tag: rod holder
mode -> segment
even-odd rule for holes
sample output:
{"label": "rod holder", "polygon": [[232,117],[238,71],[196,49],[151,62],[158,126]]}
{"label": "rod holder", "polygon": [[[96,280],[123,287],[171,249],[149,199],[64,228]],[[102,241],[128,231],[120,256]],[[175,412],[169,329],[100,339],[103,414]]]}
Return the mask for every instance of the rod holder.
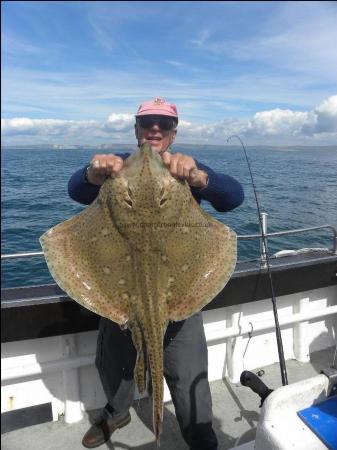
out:
{"label": "rod holder", "polygon": [[[260,259],[262,267],[265,268],[267,267],[267,254],[268,250],[267,245],[267,229],[268,215],[266,212],[262,212],[261,215],[261,220],[262,228],[260,244]],[[263,241],[262,233],[263,232],[265,238]]]}

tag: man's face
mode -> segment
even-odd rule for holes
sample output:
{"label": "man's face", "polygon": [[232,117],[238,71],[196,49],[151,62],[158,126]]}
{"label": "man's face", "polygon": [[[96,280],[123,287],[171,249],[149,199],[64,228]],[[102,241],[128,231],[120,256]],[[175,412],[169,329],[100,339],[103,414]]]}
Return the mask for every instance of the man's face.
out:
{"label": "man's face", "polygon": [[139,120],[137,120],[135,126],[135,132],[138,143],[139,146],[145,143],[149,143],[153,150],[159,153],[163,153],[173,142],[175,138],[177,131],[175,127],[169,130],[163,129],[160,125],[160,121],[156,122],[155,120],[148,128],[148,123],[146,128],[143,128]]}

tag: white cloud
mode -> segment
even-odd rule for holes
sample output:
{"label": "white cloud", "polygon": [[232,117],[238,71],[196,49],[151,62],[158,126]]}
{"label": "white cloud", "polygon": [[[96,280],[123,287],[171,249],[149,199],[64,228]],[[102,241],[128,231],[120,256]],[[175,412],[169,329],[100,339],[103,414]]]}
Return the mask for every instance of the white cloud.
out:
{"label": "white cloud", "polygon": [[135,118],[134,114],[119,114],[113,113],[108,117],[107,121],[103,124],[103,129],[109,131],[131,131],[133,128],[135,120]]}
{"label": "white cloud", "polygon": [[244,132],[246,127],[246,121],[235,119],[224,119],[223,121],[209,124],[200,124],[182,120],[179,121],[178,138],[181,143],[186,142],[215,143],[223,143],[229,135]]}
{"label": "white cloud", "polygon": [[65,135],[71,136],[77,139],[80,137],[82,132],[87,132],[96,128],[99,124],[95,121],[71,121],[51,119],[41,119],[19,118],[14,118],[12,119],[1,119],[1,127],[3,136],[23,136],[32,135],[45,137],[62,137]]}
{"label": "white cloud", "polygon": [[313,135],[323,133],[337,133],[337,95],[329,98],[308,114],[308,120],[304,125],[303,123],[302,131],[304,134]]}
{"label": "white cloud", "polygon": [[283,135],[281,134],[295,135],[299,133],[301,129],[308,119],[308,112],[295,112],[288,109],[284,110],[278,108],[268,111],[264,111],[256,113],[251,121],[248,122],[247,132],[250,134],[258,134],[262,136],[269,135]]}
{"label": "white cloud", "polygon": [[[239,134],[246,139],[249,144],[318,144],[335,144],[337,140],[337,95],[328,98],[311,111],[295,111],[280,108],[258,112],[250,119],[240,119],[228,118],[212,123],[197,123],[185,120],[182,116],[179,122],[177,142],[219,144],[224,143],[227,137],[232,134]],[[92,120],[80,121],[48,119],[15,118],[1,120],[2,134],[5,144],[18,143],[69,143],[88,144],[117,142],[122,143],[129,143],[134,142],[134,114],[113,112],[102,122]]]}
{"label": "white cloud", "polygon": [[199,124],[181,120],[179,126],[179,136],[182,142],[186,142],[195,141],[213,143],[222,143],[229,135],[236,134],[240,134],[252,143],[258,143],[275,144],[284,142],[305,144],[316,143],[321,140],[321,144],[336,144],[337,140],[337,95],[328,98],[313,110],[303,112],[280,108],[258,112],[249,120],[226,119],[221,122],[210,124]]}

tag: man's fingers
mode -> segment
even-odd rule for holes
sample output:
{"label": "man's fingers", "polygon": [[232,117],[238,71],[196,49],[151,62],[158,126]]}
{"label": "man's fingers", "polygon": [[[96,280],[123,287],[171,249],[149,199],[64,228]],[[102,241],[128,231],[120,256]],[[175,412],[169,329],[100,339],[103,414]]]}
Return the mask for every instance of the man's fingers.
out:
{"label": "man's fingers", "polygon": [[104,182],[105,178],[110,176],[112,177],[116,176],[121,169],[123,165],[123,159],[115,155],[110,154],[106,155],[104,154],[94,155],[91,161],[90,166],[90,178],[93,182],[97,184],[101,184]]}
{"label": "man's fingers", "polygon": [[194,182],[198,180],[199,176],[199,171],[196,167],[192,168],[189,172],[188,177],[189,181],[190,181]]}
{"label": "man's fingers", "polygon": [[114,166],[114,162],[110,160],[108,162],[107,160],[106,171],[106,175],[108,176],[112,176]]}
{"label": "man's fingers", "polygon": [[195,166],[195,162],[192,158],[182,154],[178,153],[174,154],[170,154],[169,152],[164,152],[162,156],[164,162],[169,169],[172,176],[183,179],[188,179],[191,171]]}
{"label": "man's fingers", "polygon": [[95,155],[92,159],[90,163],[90,168],[93,173],[98,174],[101,167],[101,161],[105,155]]}
{"label": "man's fingers", "polygon": [[105,159],[101,159],[99,162],[99,168],[98,166],[97,171],[101,176],[106,175],[107,165],[107,163]]}
{"label": "man's fingers", "polygon": [[192,168],[189,175],[188,180],[189,185],[192,186],[202,188],[206,187],[208,183],[208,177],[207,173],[202,170],[200,170],[196,168]]}
{"label": "man's fingers", "polygon": [[122,168],[123,164],[123,160],[120,158],[116,158],[112,166],[111,176],[116,176]]}
{"label": "man's fingers", "polygon": [[171,157],[172,156],[168,151],[164,151],[166,152],[162,153],[162,159],[165,165],[168,166],[170,165]]}
{"label": "man's fingers", "polygon": [[90,166],[92,173],[96,176],[104,177],[109,176],[116,176],[123,166],[123,159],[118,156],[112,155],[95,155],[91,161]]}
{"label": "man's fingers", "polygon": [[178,162],[177,158],[172,157],[170,162],[170,166],[169,169],[172,176],[177,177],[178,177],[178,171],[177,166]]}
{"label": "man's fingers", "polygon": [[185,167],[183,173],[183,177],[184,179],[188,179],[190,176],[191,170],[193,170],[193,167],[192,169],[189,167]]}
{"label": "man's fingers", "polygon": [[177,174],[179,178],[184,178],[184,174],[185,162],[184,160],[178,160],[177,165]]}

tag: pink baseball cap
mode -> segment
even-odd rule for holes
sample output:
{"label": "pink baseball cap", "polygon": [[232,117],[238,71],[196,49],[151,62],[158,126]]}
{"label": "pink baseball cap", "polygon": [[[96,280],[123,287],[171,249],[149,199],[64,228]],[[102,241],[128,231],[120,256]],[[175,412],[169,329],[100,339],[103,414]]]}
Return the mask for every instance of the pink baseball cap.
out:
{"label": "pink baseball cap", "polygon": [[162,115],[174,117],[178,120],[178,114],[177,109],[175,104],[171,104],[167,102],[162,98],[156,97],[153,101],[145,102],[140,105],[136,114],[136,116],[151,115]]}

